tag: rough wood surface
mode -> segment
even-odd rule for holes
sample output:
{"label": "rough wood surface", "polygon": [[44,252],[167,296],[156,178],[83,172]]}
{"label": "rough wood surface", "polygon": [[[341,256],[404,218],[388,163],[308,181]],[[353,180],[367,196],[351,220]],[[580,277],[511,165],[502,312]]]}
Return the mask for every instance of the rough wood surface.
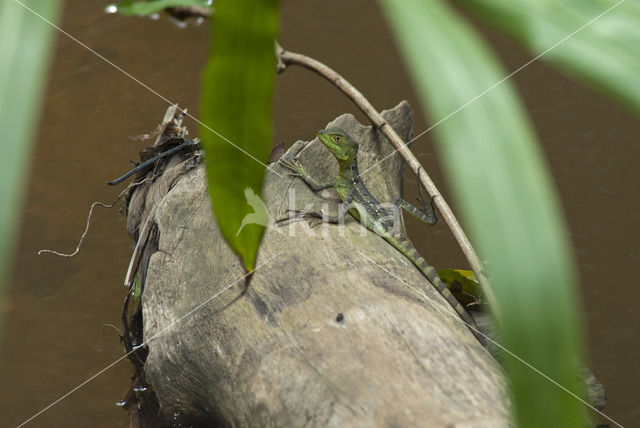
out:
{"label": "rough wood surface", "polygon": [[[348,221],[344,230],[328,224],[310,228],[307,221],[293,221],[268,228],[258,257],[258,266],[245,293],[242,267],[221,237],[210,208],[202,166],[176,156],[161,177],[132,195],[129,207],[128,227],[132,236],[145,242],[141,263],[144,334],[150,352],[144,369],[166,415],[181,412],[195,416],[213,426],[321,426],[494,427],[509,426],[503,377],[499,368],[444,300],[411,263],[377,235],[364,231],[356,221]],[[336,204],[311,193],[301,181],[286,174],[286,170],[277,164],[266,176],[264,200],[274,220],[285,218],[287,209],[304,207],[308,203],[318,206]],[[359,160],[362,171],[393,149],[374,129],[358,124],[352,115],[342,115],[330,125],[342,127],[361,143]],[[364,181],[378,199],[386,202],[401,194],[401,159],[394,155],[364,176]],[[338,166],[317,140],[309,144],[298,142],[283,156],[297,156],[319,182],[334,176]],[[406,101],[383,114],[404,139],[409,139],[412,126],[411,111]]]}

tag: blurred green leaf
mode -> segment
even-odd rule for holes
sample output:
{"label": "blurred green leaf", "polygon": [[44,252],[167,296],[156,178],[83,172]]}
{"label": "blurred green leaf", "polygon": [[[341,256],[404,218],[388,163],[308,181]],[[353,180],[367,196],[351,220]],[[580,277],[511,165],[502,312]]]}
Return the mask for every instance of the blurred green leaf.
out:
{"label": "blurred green leaf", "polygon": [[466,7],[518,40],[530,49],[535,56],[545,52],[541,59],[552,63],[612,94],[632,108],[636,113],[640,113],[640,86],[637,81],[640,74],[640,1],[602,0],[580,0],[552,1],[530,0],[458,0],[461,5]]}
{"label": "blurred green leaf", "polygon": [[257,251],[264,232],[264,225],[249,224],[236,236],[245,215],[254,212],[245,199],[245,190],[250,189],[257,195],[261,195],[264,171],[272,143],[271,109],[275,75],[274,41],[278,30],[278,0],[220,0],[216,5],[216,10],[212,22],[212,38],[210,58],[203,75],[203,89],[201,109],[201,119],[206,125],[201,128],[202,143],[205,150],[209,189],[215,215],[223,236],[243,261],[245,267],[249,272],[254,268]]}
{"label": "blurred green leaf", "polygon": [[149,15],[163,10],[166,8],[181,6],[199,6],[204,7],[209,5],[208,0],[152,0],[144,1],[122,0],[117,5],[118,12],[128,16]]}
{"label": "blurred green leaf", "polygon": [[[40,101],[42,97],[48,61],[50,55],[54,28],[46,22],[14,1],[1,1],[0,6],[0,56],[2,60],[0,67],[0,127],[3,131],[2,144],[3,154],[0,160],[0,289],[4,285],[14,237],[17,227],[16,218],[20,208],[20,198],[24,182],[24,177],[28,169],[27,161],[31,152],[32,138],[36,130]],[[60,3],[56,0],[33,0],[25,3],[28,7],[52,22],[57,22]]]}
{"label": "blurred green leaf", "polygon": [[[532,128],[510,82],[499,83],[506,74],[479,36],[443,2],[436,0],[380,0],[418,90],[419,95],[433,122],[444,120],[434,129],[439,142],[438,146],[466,226],[482,258],[487,262],[489,277],[499,305],[501,345],[577,395],[582,396],[582,386],[578,381],[578,364],[582,353],[574,275],[564,226],[546,168],[543,163]],[[501,360],[507,372],[513,400],[515,425],[519,427],[584,427],[585,420],[584,404],[519,361],[506,354]]]}

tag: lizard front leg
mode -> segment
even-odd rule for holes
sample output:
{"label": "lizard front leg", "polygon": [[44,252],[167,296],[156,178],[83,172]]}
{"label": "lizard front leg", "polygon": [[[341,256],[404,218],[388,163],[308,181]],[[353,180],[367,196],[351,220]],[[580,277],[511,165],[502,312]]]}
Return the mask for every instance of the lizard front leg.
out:
{"label": "lizard front leg", "polygon": [[301,163],[296,160],[281,160],[280,163],[286,168],[292,171],[291,175],[299,177],[314,191],[318,191],[333,187],[335,182],[320,184],[312,177],[307,173]]}

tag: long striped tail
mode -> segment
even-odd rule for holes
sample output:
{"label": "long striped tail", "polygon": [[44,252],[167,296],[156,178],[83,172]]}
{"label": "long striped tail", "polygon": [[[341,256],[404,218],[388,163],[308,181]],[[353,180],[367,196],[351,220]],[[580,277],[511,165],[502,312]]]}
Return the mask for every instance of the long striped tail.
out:
{"label": "long striped tail", "polygon": [[435,268],[427,263],[426,261],[419,253],[413,245],[407,238],[394,236],[389,242],[402,253],[416,266],[456,312],[465,323],[480,343],[486,346],[486,341],[484,337],[480,332],[473,318],[459,302],[439,277]]}

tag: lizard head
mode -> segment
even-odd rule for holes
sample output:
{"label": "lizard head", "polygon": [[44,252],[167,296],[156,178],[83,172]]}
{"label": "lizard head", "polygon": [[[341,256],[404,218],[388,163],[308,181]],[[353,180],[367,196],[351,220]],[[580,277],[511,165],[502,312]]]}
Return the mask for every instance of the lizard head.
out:
{"label": "lizard head", "polygon": [[349,161],[355,159],[357,155],[357,143],[350,138],[345,132],[338,128],[329,128],[318,132],[317,136],[322,143],[327,147],[338,161]]}

